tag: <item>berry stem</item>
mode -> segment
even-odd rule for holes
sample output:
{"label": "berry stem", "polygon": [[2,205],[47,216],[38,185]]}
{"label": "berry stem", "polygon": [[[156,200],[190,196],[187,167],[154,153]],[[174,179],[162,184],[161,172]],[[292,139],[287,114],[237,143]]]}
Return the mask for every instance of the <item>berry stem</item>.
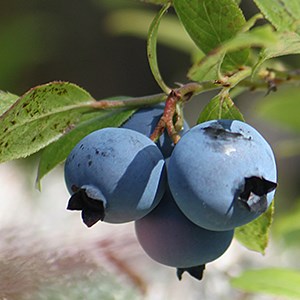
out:
{"label": "berry stem", "polygon": [[178,102],[182,100],[182,96],[181,95],[178,91],[174,90],[172,90],[169,95],[166,101],[164,112],[157,125],[154,131],[150,137],[153,141],[157,141],[160,136],[164,131],[166,128],[168,133],[175,145],[179,140],[180,136],[174,125],[174,117],[176,117],[177,112],[176,107]]}
{"label": "berry stem", "polygon": [[166,125],[164,120],[163,117],[161,117],[154,130],[150,137],[150,139],[154,142],[156,142],[163,133],[165,129],[165,125]]}
{"label": "berry stem", "polygon": [[165,121],[166,127],[168,134],[171,138],[175,145],[179,141],[180,137],[180,136],[175,128],[174,123],[174,117],[176,117],[176,113],[177,113],[176,109],[176,105],[181,99],[181,94],[177,92],[173,89],[170,93],[165,106],[164,113],[162,117]]}

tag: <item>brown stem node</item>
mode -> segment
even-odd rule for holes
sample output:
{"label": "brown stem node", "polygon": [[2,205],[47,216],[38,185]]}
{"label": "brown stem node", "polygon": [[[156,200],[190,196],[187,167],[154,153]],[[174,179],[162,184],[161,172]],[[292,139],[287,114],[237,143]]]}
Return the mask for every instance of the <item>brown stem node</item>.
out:
{"label": "brown stem node", "polygon": [[166,129],[168,133],[168,134],[174,143],[175,144],[179,141],[180,137],[175,127],[174,122],[174,117],[175,119],[177,113],[176,109],[176,105],[178,101],[180,101],[182,97],[180,93],[178,91],[172,90],[168,96],[168,97],[166,101],[164,112],[157,125],[154,131],[150,137],[153,141],[157,141],[160,136],[164,131]]}

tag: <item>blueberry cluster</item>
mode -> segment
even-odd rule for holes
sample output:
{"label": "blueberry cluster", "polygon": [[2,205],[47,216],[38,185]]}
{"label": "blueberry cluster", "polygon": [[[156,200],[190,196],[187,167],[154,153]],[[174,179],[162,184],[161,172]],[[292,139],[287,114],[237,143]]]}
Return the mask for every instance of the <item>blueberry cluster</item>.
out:
{"label": "blueberry cluster", "polygon": [[197,125],[190,129],[186,123],[180,133],[182,137],[175,147],[166,132],[155,143],[149,138],[163,113],[164,106],[160,105],[154,107],[141,109],[137,112],[120,128],[104,128],[89,134],[78,143],[69,155],[65,164],[65,181],[71,196],[67,208],[71,210],[81,210],[83,222],[89,227],[100,220],[111,223],[118,223],[134,221],[137,238],[141,246],[152,259],[165,265],[177,268],[177,275],[180,280],[184,271],[198,279],[202,278],[205,265],[221,256],[228,248],[232,240],[235,227],[249,223],[267,210],[273,198],[277,184],[276,164],[272,150],[264,138],[251,126],[243,122],[235,120],[214,120]]}

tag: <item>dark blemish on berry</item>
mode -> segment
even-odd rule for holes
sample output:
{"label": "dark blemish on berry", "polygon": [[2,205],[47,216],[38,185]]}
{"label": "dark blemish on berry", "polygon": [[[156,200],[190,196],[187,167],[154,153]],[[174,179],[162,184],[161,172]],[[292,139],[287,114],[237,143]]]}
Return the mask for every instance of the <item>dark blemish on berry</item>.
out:
{"label": "dark blemish on berry", "polygon": [[101,154],[102,157],[108,157],[109,156],[109,152],[107,151],[102,151]]}
{"label": "dark blemish on berry", "polygon": [[244,138],[244,136],[240,133],[233,132],[226,130],[221,126],[220,125],[217,125],[213,126],[209,126],[202,129],[206,135],[207,135],[213,139],[218,139],[227,140],[240,138]]}
{"label": "dark blemish on berry", "polygon": [[88,166],[91,166],[92,165],[92,161],[88,161]]}

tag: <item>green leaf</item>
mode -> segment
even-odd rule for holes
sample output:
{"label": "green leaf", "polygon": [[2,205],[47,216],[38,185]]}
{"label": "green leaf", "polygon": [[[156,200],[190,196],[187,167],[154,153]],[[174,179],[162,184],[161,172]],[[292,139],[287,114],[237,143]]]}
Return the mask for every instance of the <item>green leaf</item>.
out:
{"label": "green leaf", "polygon": [[300,26],[299,22],[300,16],[300,4],[299,0],[254,0],[254,1],[260,10],[271,23],[280,31],[294,31],[300,33]]}
{"label": "green leaf", "polygon": [[287,129],[291,129],[297,132],[300,132],[300,120],[299,116],[300,108],[299,94],[300,90],[299,87],[289,87],[291,88],[281,89],[274,93],[270,94],[267,98],[258,105],[257,110],[258,115],[265,119],[277,122]]}
{"label": "green leaf", "polygon": [[[206,54],[218,47],[226,41],[234,37],[242,28],[245,23],[245,19],[240,9],[234,0],[221,0],[217,1],[211,0],[174,0],[174,7],[179,18],[187,31],[198,47]],[[225,60],[227,65],[234,67],[242,66],[246,62],[249,53],[247,49],[244,50],[228,54]]]}
{"label": "green leaf", "polygon": [[[220,70],[224,55],[230,52],[245,48],[254,47],[266,47],[274,45],[278,41],[277,36],[272,29],[270,25],[266,25],[259,27],[252,29],[254,30],[239,33],[234,37],[223,44],[210,53],[199,62],[192,66],[188,74],[191,79],[196,81],[213,80],[218,79]],[[224,72],[229,67],[227,66],[223,67]]]}
{"label": "green leaf", "polygon": [[266,268],[268,269],[254,270],[247,270],[239,277],[231,279],[231,283],[234,287],[242,290],[248,292],[269,294],[279,296],[287,297],[287,299],[300,299],[300,272],[295,270],[282,268]]}
{"label": "green leaf", "polygon": [[37,184],[40,187],[40,182],[42,178],[59,164],[63,162],[71,151],[80,140],[90,133],[96,130],[107,127],[117,127],[124,123],[136,110],[132,109],[131,110],[127,110],[101,111],[84,115],[84,120],[80,123],[73,129],[69,132],[65,134],[58,140],[52,143],[45,148],[42,152],[38,169]]}
{"label": "green leaf", "polygon": [[211,100],[204,108],[200,114],[200,115],[197,121],[198,124],[209,120],[222,119],[232,119],[244,121],[244,119],[238,108],[234,105],[234,103],[230,97],[228,93],[224,96],[221,92]]}
{"label": "green leaf", "polygon": [[158,13],[151,24],[149,29],[147,43],[147,53],[149,65],[153,75],[156,81],[163,91],[167,93],[167,95],[170,91],[170,88],[166,85],[160,73],[157,60],[157,50],[156,52],[158,30],[160,23],[161,20],[164,15],[167,11],[170,6],[170,2],[163,7],[162,8]]}
{"label": "green leaf", "polygon": [[1,91],[0,92],[0,115],[1,115],[10,108],[10,107],[19,97],[13,94],[7,92]]}
{"label": "green leaf", "polygon": [[33,88],[17,100],[5,113],[0,116],[0,162],[25,157],[34,153],[56,140],[66,132],[70,130],[79,120],[82,113],[87,112],[91,110],[90,105],[95,101],[90,94],[74,84],[63,82],[53,82]]}
{"label": "green leaf", "polygon": [[270,228],[273,220],[274,208],[274,200],[267,211],[259,217],[253,221],[243,226],[235,228],[235,237],[239,242],[250,250],[256,251],[263,254],[265,253],[265,250],[268,244],[269,234]]}
{"label": "green leaf", "polygon": [[260,54],[259,59],[255,66],[253,70],[253,77],[259,70],[259,69],[264,62],[269,59],[286,55],[295,54],[300,54],[300,37],[298,34],[291,32],[287,32],[283,33],[278,34],[278,42],[275,44],[269,46],[262,50]]}
{"label": "green leaf", "polygon": [[257,21],[264,18],[264,16],[260,13],[258,13],[256,14],[249,19],[247,21],[243,27],[242,27],[241,31],[244,32],[248,31],[254,26]]}

